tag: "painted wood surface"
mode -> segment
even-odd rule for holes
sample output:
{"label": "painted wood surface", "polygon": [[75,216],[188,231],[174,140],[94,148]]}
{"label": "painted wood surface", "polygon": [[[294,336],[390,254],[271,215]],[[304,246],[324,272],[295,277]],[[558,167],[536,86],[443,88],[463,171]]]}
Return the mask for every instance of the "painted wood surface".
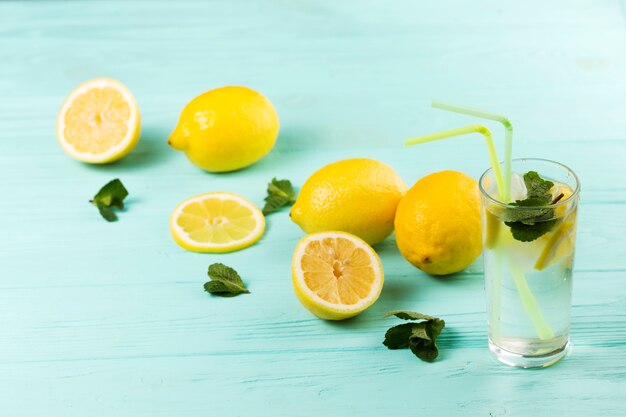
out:
{"label": "painted wood surface", "polygon": [[[626,27],[623,3],[614,0],[524,1],[317,1],[307,0],[225,1],[0,2],[0,314],[0,415],[5,416],[347,416],[413,415],[480,416],[626,416],[626,255],[626,98]],[[469,119],[428,108],[433,98],[500,111],[510,116],[515,126],[515,155],[554,158],[574,168],[583,184],[576,262],[572,328],[574,351],[564,362],[539,372],[513,369],[495,362],[487,352],[481,260],[456,276],[438,280],[420,273],[401,258],[392,237],[377,247],[387,275],[380,301],[358,318],[337,324],[318,320],[301,307],[293,294],[290,275],[290,256],[302,233],[283,212],[268,217],[268,229],[260,243],[242,252],[217,256],[184,252],[170,239],[167,223],[172,207],[191,194],[214,190],[234,191],[261,205],[269,178],[290,178],[297,186],[324,163],[355,156],[373,157],[393,165],[409,186],[428,172],[456,168],[477,178],[489,163],[479,138],[466,138],[409,148],[400,145],[404,137],[467,124]],[[165,143],[185,102],[206,89],[227,84],[244,84],[266,93],[276,105],[283,126],[274,152],[253,167],[225,176],[200,172]],[[123,161],[109,166],[87,166],[69,159],[57,146],[54,130],[56,114],[65,95],[80,81],[99,76],[115,77],[130,86],[142,110],[143,134],[137,149]],[[440,340],[441,356],[435,364],[422,363],[406,351],[388,351],[380,342],[393,320],[381,318],[385,312],[402,307],[442,316],[448,325]],[[253,294],[232,299],[212,298],[202,290],[208,264],[218,261],[234,266],[244,276]],[[105,223],[87,201],[109,178],[120,177],[130,190],[127,209],[116,224]]]}

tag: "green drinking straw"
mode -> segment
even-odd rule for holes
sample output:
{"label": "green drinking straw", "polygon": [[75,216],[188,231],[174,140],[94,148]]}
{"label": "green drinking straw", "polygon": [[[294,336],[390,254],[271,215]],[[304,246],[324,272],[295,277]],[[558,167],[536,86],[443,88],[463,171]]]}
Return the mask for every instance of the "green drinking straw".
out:
{"label": "green drinking straw", "polygon": [[[491,133],[487,127],[477,124],[406,139],[403,143],[407,146],[473,133],[481,133],[485,139],[491,165],[500,197],[504,203],[508,203],[510,199],[510,191],[512,148],[512,126],[508,118],[494,113],[440,102],[433,101],[432,106],[437,108],[496,121],[502,123],[505,129],[505,155],[504,162],[505,176],[502,175],[499,161]],[[534,327],[539,338],[543,340],[553,337],[553,331],[546,321],[540,308],[530,288],[522,271],[514,265],[508,265],[516,285],[522,304]],[[496,315],[496,310],[492,309],[494,316],[492,321],[496,327],[495,335],[500,336],[500,319]],[[498,287],[498,291],[493,293],[495,299],[493,305],[499,306],[500,300],[500,292]],[[500,281],[499,270],[497,280]]]}
{"label": "green drinking straw", "polygon": [[494,113],[485,111],[456,105],[433,100],[431,106],[435,108],[462,114],[499,122],[502,124],[505,130],[504,155],[504,184],[504,188],[500,194],[501,200],[505,203],[510,203],[511,170],[512,148],[512,134],[513,128],[511,123],[507,117]]}
{"label": "green drinking straw", "polygon": [[523,307],[530,319],[540,340],[545,340],[555,337],[553,331],[545,319],[541,310],[528,284],[522,271],[515,265],[511,264],[510,269],[512,276],[520,296],[521,302]]}
{"label": "green drinking straw", "polygon": [[479,133],[484,136],[490,160],[497,186],[500,196],[504,195],[505,185],[493,139],[490,130],[482,125],[477,124],[424,135],[411,138],[405,140],[404,143],[407,146],[429,142],[472,133]]}

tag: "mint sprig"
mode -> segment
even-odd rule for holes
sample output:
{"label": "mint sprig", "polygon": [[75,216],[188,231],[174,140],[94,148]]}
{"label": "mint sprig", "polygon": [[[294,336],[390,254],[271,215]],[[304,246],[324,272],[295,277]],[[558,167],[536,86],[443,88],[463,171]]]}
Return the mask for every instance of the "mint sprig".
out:
{"label": "mint sprig", "polygon": [[274,212],[283,207],[292,205],[296,199],[296,194],[290,181],[286,179],[280,180],[273,178],[269,184],[268,182],[267,192],[267,196],[265,199],[265,204],[262,210],[263,214],[266,215]]}
{"label": "mint sprig", "polygon": [[224,297],[231,297],[246,293],[250,293],[250,291],[246,289],[242,280],[238,273],[232,268],[220,263],[214,263],[209,266],[208,273],[211,281],[204,283],[204,290],[212,294]]}
{"label": "mint sprig", "polygon": [[445,326],[445,321],[439,318],[416,312],[403,310],[398,310],[389,312],[384,316],[385,318],[395,316],[404,320],[410,320],[421,321],[402,324],[393,327],[387,330],[383,344],[390,349],[400,349],[408,347],[417,357],[425,361],[430,362],[434,361],[438,356],[439,351],[436,342],[437,338]]}
{"label": "mint sprig", "polygon": [[114,179],[102,187],[90,202],[96,206],[104,219],[110,222],[117,221],[117,216],[113,210],[113,208],[122,209],[124,208],[124,200],[129,194],[127,190],[119,179]]}
{"label": "mint sprig", "polygon": [[548,204],[552,201],[552,196],[549,190],[555,185],[551,181],[542,179],[536,171],[528,171],[523,177],[527,190],[527,199],[533,199],[542,201],[544,204]]}
{"label": "mint sprig", "polygon": [[553,200],[553,195],[549,192],[555,183],[542,179],[536,171],[528,171],[523,177],[527,190],[527,198],[523,200],[518,200],[510,205],[514,206],[534,208],[529,210],[517,209],[508,209],[503,212],[501,216],[507,226],[510,228],[513,238],[519,241],[528,242],[535,240],[551,230],[558,221],[554,218],[554,209],[549,208],[543,209],[537,209],[538,207],[547,206],[557,201],[562,195]]}
{"label": "mint sprig", "polygon": [[505,225],[509,226],[514,239],[524,242],[530,242],[535,240],[547,233],[554,227],[558,220],[550,220],[542,221],[532,224],[528,224],[521,222],[505,222]]}

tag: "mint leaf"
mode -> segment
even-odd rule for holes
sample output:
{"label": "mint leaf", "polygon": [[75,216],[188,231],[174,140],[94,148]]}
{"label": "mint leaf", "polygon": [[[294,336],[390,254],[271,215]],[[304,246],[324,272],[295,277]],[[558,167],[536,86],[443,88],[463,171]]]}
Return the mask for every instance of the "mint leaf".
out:
{"label": "mint leaf", "polygon": [[445,326],[445,321],[435,317],[421,313],[409,311],[399,310],[387,313],[384,317],[395,316],[404,320],[422,320],[418,323],[407,323],[395,326],[387,330],[383,344],[390,349],[399,349],[409,347],[413,354],[425,361],[432,362],[438,357],[438,347],[436,343],[437,338]]}
{"label": "mint leaf", "polygon": [[549,208],[543,209],[536,209],[540,207],[549,205],[553,202],[553,198],[550,192],[555,183],[541,178],[537,172],[533,171],[529,171],[523,176],[527,191],[527,198],[523,200],[518,200],[510,205],[521,207],[532,207],[533,209],[526,210],[516,209],[508,209],[504,211],[500,217],[510,229],[514,239],[524,242],[530,242],[535,240],[551,230],[557,222],[554,218],[554,210]]}
{"label": "mint leaf", "polygon": [[204,283],[204,289],[209,293],[224,297],[232,297],[244,293],[250,293],[245,287],[241,278],[237,272],[232,268],[220,263],[214,263],[209,266],[208,273],[211,281]]}
{"label": "mint leaf", "polygon": [[236,284],[231,283],[227,281],[211,281],[204,283],[204,290],[212,294],[224,297],[233,297],[240,294],[245,293],[249,293],[249,291],[242,287]]}
{"label": "mint leaf", "polygon": [[542,179],[536,171],[528,171],[523,177],[527,190],[527,198],[530,199],[530,198],[537,199],[544,201],[544,204],[549,204],[552,198],[552,197],[549,191],[554,185],[554,183],[550,181]]}
{"label": "mint leaf", "polygon": [[290,181],[285,179],[281,180],[278,180],[274,177],[268,185],[268,193],[271,194],[281,195],[286,197],[295,198],[295,192]]}
{"label": "mint leaf", "polygon": [[296,194],[290,181],[285,179],[279,181],[275,178],[268,184],[267,191],[268,195],[265,199],[265,204],[262,211],[264,215],[266,215],[276,211],[283,207],[292,205],[296,199]]}
{"label": "mint leaf", "polygon": [[283,207],[287,206],[292,204],[290,198],[276,195],[272,195],[274,196],[269,196],[265,198],[265,204],[262,210],[263,214],[267,215],[276,211]]}
{"label": "mint leaf", "polygon": [[427,322],[422,322],[424,323],[415,324],[412,330],[412,334],[409,338],[409,348],[416,356],[425,361],[432,362],[438,357],[438,348],[430,333]]}
{"label": "mint leaf", "polygon": [[557,219],[552,219],[554,220],[542,221],[532,224],[528,224],[521,222],[504,222],[510,228],[513,238],[519,241],[526,242],[530,242],[535,240],[551,230],[557,222]]}
{"label": "mint leaf", "polygon": [[100,213],[104,219],[110,222],[116,221],[117,217],[113,210],[109,207],[102,204],[96,204],[97,207]]}
{"label": "mint leaf", "polygon": [[384,318],[389,318],[387,317],[395,316],[401,319],[406,320],[434,320],[438,318],[424,314],[416,312],[404,310],[396,310],[385,314]]}
{"label": "mint leaf", "polygon": [[117,220],[117,217],[112,208],[123,209],[124,205],[123,201],[129,195],[127,190],[119,179],[114,179],[102,187],[90,202],[96,206],[104,219],[110,222]]}
{"label": "mint leaf", "polygon": [[409,346],[409,339],[412,334],[412,330],[416,323],[405,323],[393,327],[387,330],[383,344],[392,350],[405,348]]}
{"label": "mint leaf", "polygon": [[524,200],[518,200],[510,205],[521,207],[532,207],[535,209],[527,210],[522,210],[518,209],[514,210],[509,209],[504,211],[500,217],[504,222],[523,222],[529,224],[533,224],[542,219],[549,219],[553,212],[551,209],[537,209],[537,207],[545,206],[544,200],[536,198],[528,198]]}

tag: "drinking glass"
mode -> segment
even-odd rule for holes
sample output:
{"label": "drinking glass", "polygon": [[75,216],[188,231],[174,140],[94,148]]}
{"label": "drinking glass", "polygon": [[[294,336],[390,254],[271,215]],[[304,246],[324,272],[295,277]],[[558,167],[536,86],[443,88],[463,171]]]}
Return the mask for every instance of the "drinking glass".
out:
{"label": "drinking glass", "polygon": [[[568,354],[570,347],[569,332],[572,288],[572,271],[574,258],[577,215],[580,186],[577,176],[571,169],[559,163],[547,160],[525,158],[512,160],[511,202],[507,203],[500,201],[492,168],[488,169],[479,180],[484,248],[484,273],[487,304],[489,349],[498,360],[509,365],[527,368],[550,366]],[[536,171],[541,178],[555,183],[550,190],[552,197],[549,205],[527,207],[516,205],[515,201],[526,199],[526,188],[523,174]]]}

